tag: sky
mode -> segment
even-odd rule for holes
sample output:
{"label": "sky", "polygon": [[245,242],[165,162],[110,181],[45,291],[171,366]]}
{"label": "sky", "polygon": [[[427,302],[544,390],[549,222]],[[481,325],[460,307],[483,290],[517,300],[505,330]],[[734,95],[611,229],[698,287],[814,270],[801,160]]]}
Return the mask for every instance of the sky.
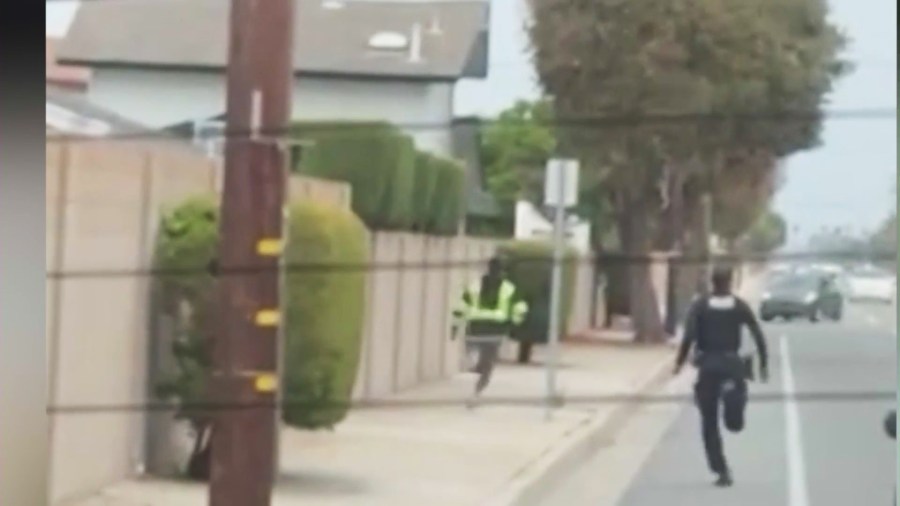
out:
{"label": "sky", "polygon": [[[897,135],[896,116],[890,115],[885,118],[848,119],[835,117],[826,121],[820,148],[793,156],[786,161],[787,173],[786,182],[776,198],[775,207],[787,220],[790,226],[789,245],[795,247],[805,246],[809,236],[824,229],[838,227],[861,233],[875,229],[896,207]],[[856,66],[854,72],[840,80],[830,98],[828,110],[841,111],[884,109],[895,111],[897,103],[897,2],[892,0],[831,0],[833,22],[842,28],[851,40],[846,55]],[[522,0],[491,0],[491,38],[489,75],[486,79],[461,81],[456,89],[455,110],[457,115],[493,115],[520,99],[534,98],[540,95],[540,88],[530,62],[527,37],[524,30],[528,15]],[[78,3],[61,1],[47,4],[47,34],[55,36],[63,36]]]}

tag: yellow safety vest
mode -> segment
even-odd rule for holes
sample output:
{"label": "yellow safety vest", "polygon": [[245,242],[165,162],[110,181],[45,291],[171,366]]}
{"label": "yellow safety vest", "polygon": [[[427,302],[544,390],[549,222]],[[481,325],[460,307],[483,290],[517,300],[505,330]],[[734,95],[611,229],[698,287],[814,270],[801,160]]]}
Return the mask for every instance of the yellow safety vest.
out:
{"label": "yellow safety vest", "polygon": [[495,308],[486,308],[481,306],[480,295],[481,282],[479,281],[470,286],[464,293],[461,308],[454,313],[468,321],[487,321],[491,322],[521,324],[525,317],[528,310],[527,304],[523,299],[516,300],[516,290],[514,284],[508,281],[503,281],[499,289],[497,304]]}

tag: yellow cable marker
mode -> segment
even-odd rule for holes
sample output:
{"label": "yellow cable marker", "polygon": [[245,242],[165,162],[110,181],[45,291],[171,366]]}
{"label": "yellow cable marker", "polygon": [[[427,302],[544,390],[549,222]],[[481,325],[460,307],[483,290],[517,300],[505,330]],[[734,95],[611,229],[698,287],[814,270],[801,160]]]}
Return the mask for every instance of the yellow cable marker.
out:
{"label": "yellow cable marker", "polygon": [[276,375],[271,373],[262,373],[257,375],[254,382],[254,386],[257,392],[270,393],[275,391],[278,386],[278,379]]}
{"label": "yellow cable marker", "polygon": [[257,242],[257,254],[264,256],[279,256],[282,252],[282,240],[275,238],[266,238]]}
{"label": "yellow cable marker", "polygon": [[280,312],[275,309],[265,309],[257,312],[255,316],[255,322],[257,326],[266,327],[273,327],[279,325],[280,321]]}

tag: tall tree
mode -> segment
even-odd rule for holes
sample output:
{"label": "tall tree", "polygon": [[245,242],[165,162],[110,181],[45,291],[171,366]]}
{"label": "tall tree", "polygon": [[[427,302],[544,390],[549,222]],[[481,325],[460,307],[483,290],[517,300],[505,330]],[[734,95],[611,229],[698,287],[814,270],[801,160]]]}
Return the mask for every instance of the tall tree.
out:
{"label": "tall tree", "polygon": [[898,230],[898,225],[896,211],[888,218],[882,224],[871,237],[869,241],[869,248],[873,256],[877,258],[879,264],[889,267],[895,270],[897,269],[897,264],[898,244],[897,240]]}
{"label": "tall tree", "polygon": [[765,216],[781,180],[783,173],[774,157],[768,152],[760,152],[753,156],[746,156],[731,163],[717,176],[713,190],[713,210],[715,218],[713,222],[713,230],[724,242],[729,250],[733,252],[742,238]]}
{"label": "tall tree", "polygon": [[743,251],[755,254],[767,254],[776,250],[785,244],[788,236],[787,225],[783,217],[774,211],[766,210],[759,216],[739,240],[738,247]]}
{"label": "tall tree", "polygon": [[[617,214],[619,237],[627,255],[643,259],[652,245],[662,206],[669,200],[659,189],[662,178],[676,176],[675,192],[682,188],[686,215],[696,214],[696,197],[714,190],[716,175],[735,154],[748,156],[762,150],[778,157],[816,143],[820,119],[818,109],[835,76],[844,68],[835,56],[842,40],[825,19],[824,0],[594,0],[544,0],[534,3],[534,24],[530,30],[538,73],[547,94],[554,98],[556,117],[565,125],[560,131],[561,148],[579,157],[586,168],[585,181],[602,192],[595,198],[609,198]],[[631,305],[637,340],[655,340],[663,334],[647,263],[637,261],[630,266]],[[805,112],[804,120],[782,122],[784,129],[741,118],[741,114],[774,111]],[[693,233],[695,241],[706,242]]]}
{"label": "tall tree", "polygon": [[548,100],[527,101],[521,100],[500,114],[496,119],[488,124],[481,138],[481,153],[486,175],[488,188],[500,205],[503,212],[512,217],[516,200],[523,199],[534,201],[539,198],[543,179],[543,173],[546,161],[551,157],[556,146],[556,140],[551,126],[553,109]]}

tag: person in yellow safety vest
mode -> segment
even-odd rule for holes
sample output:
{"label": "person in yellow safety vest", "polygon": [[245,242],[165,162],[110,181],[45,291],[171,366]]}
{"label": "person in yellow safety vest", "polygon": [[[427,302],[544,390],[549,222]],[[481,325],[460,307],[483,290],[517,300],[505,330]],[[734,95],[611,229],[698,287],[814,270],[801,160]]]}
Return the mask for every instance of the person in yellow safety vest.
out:
{"label": "person in yellow safety vest", "polygon": [[475,371],[479,375],[473,395],[467,403],[472,408],[490,380],[503,338],[509,334],[513,327],[522,323],[528,311],[528,306],[513,283],[507,279],[500,258],[494,257],[488,263],[488,269],[482,278],[464,291],[460,308],[454,311],[454,316],[462,321],[465,326],[466,344],[471,345],[478,351],[478,358]]}

